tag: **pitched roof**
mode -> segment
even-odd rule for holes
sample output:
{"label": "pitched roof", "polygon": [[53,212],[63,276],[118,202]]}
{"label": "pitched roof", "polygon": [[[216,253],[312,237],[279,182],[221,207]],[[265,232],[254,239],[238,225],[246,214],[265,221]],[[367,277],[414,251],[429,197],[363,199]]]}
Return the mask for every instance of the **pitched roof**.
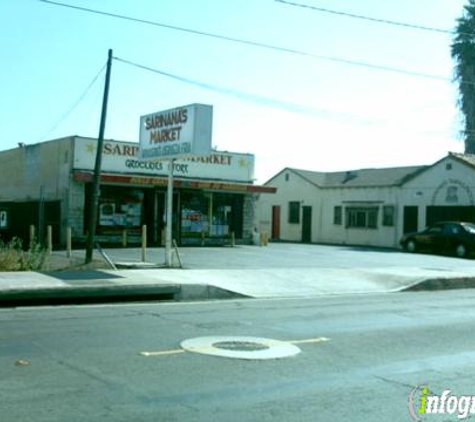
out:
{"label": "pitched roof", "polygon": [[430,166],[412,166],[410,167],[382,168],[380,169],[365,169],[337,172],[328,172],[328,173],[303,170],[289,168],[287,169],[297,174],[311,183],[319,187],[324,188],[353,187],[378,187],[399,186],[429,167]]}
{"label": "pitched roof", "polygon": [[470,166],[475,168],[475,155],[471,154],[467,154],[451,152],[448,155],[455,158],[465,163],[466,164],[470,165]]}

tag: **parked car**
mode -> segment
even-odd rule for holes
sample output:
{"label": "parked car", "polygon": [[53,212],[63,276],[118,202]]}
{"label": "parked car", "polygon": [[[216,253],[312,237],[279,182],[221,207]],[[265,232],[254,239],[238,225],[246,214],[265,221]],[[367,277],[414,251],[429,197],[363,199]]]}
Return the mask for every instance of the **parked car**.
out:
{"label": "parked car", "polygon": [[467,257],[470,253],[475,252],[475,224],[464,222],[453,222],[449,221],[435,224],[422,231],[414,233],[408,233],[403,236],[400,241],[401,246],[408,252],[413,252],[425,250],[427,251],[454,254],[458,257]]}

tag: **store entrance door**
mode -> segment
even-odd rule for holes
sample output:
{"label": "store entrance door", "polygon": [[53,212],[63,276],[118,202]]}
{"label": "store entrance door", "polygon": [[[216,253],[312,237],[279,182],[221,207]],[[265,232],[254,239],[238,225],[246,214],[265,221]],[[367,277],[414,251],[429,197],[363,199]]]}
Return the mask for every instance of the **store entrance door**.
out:
{"label": "store entrance door", "polygon": [[302,242],[305,243],[311,243],[312,221],[312,207],[310,206],[303,206],[302,208],[303,212],[302,223]]}

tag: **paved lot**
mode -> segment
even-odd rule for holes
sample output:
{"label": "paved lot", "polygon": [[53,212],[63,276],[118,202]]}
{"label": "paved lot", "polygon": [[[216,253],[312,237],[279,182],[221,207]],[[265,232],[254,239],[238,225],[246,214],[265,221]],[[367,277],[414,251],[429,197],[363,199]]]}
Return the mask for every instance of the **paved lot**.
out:
{"label": "paved lot", "polygon": [[[69,292],[82,295],[108,295],[115,290],[120,295],[143,294],[150,292],[175,294],[180,291],[179,299],[196,299],[226,297],[225,292],[256,298],[303,297],[326,294],[351,294],[395,292],[419,287],[426,289],[475,287],[475,261],[434,255],[410,254],[393,250],[332,246],[291,244],[271,244],[266,247],[243,246],[233,247],[182,248],[180,253],[184,269],[144,268],[124,270],[100,270],[81,272],[37,273],[32,272],[16,273],[0,273],[0,300],[11,294],[25,295],[31,293],[46,295]],[[141,249],[110,249],[105,252],[116,263],[139,264],[141,259]],[[147,259],[149,264],[164,262],[164,248],[147,250]],[[84,251],[74,251],[75,259],[84,257]],[[64,259],[65,252],[55,252],[55,257]]]}

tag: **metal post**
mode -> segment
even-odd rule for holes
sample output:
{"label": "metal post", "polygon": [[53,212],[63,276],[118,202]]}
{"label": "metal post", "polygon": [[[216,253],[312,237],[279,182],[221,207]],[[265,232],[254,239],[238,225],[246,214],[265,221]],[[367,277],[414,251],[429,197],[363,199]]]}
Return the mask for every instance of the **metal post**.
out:
{"label": "metal post", "polygon": [[51,253],[53,248],[52,243],[53,243],[52,238],[52,227],[53,226],[49,225],[47,227],[47,250],[50,255]]}
{"label": "metal post", "polygon": [[67,227],[66,232],[66,242],[67,254],[67,258],[71,258],[72,256],[72,229],[71,227]]}
{"label": "metal post", "polygon": [[104,92],[100,125],[97,147],[93,181],[93,188],[91,201],[90,205],[89,216],[88,234],[86,244],[86,251],[85,264],[92,262],[94,243],[94,238],[96,229],[99,200],[100,177],[104,136],[107,110],[108,95],[109,91],[112,56],[112,49],[109,48]]}
{"label": "metal post", "polygon": [[166,222],[165,245],[165,266],[171,268],[172,266],[172,229],[173,207],[173,175],[174,159],[169,160],[169,165],[168,184],[167,189],[166,212]]}
{"label": "metal post", "polygon": [[40,188],[39,208],[38,219],[38,237],[37,242],[42,245],[44,246],[45,242],[44,235],[45,213],[44,191],[44,187],[43,184]]}
{"label": "metal post", "polygon": [[148,226],[144,225],[142,227],[142,262],[146,262],[146,256],[147,238],[147,227]]}
{"label": "metal post", "polygon": [[35,230],[35,226],[34,225],[30,225],[30,233],[29,237],[30,241],[30,246],[32,246],[34,242],[36,242]]}

